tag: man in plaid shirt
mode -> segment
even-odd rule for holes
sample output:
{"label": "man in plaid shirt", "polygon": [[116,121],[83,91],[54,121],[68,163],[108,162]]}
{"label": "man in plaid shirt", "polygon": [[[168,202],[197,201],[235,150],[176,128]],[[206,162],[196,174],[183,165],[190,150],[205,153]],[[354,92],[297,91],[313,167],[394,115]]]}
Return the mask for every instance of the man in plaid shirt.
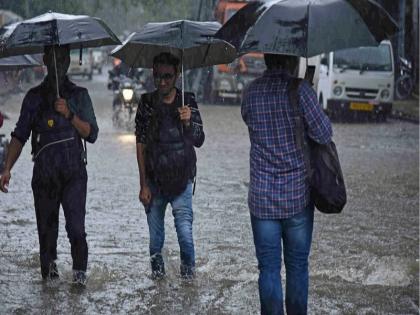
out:
{"label": "man in plaid shirt", "polygon": [[[265,54],[266,71],[263,76],[252,82],[244,93],[241,110],[242,116],[248,128],[251,145],[250,156],[250,183],[248,199],[259,271],[259,290],[262,314],[283,314],[283,296],[280,276],[282,245],[286,270],[286,314],[306,314],[308,293],[308,259],[312,237],[314,206],[310,199],[303,154],[295,142],[295,130],[292,107],[288,97],[288,87],[293,79],[292,74],[296,71],[299,61],[299,57],[280,55]],[[318,103],[315,91],[304,80],[299,86],[299,103],[304,120],[306,136],[321,144],[328,143],[332,136],[331,124]]]}

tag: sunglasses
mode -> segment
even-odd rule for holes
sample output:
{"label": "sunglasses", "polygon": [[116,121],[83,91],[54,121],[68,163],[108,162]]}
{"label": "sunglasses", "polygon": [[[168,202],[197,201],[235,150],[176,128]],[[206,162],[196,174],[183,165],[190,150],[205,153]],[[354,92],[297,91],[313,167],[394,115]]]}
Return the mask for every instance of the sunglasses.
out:
{"label": "sunglasses", "polygon": [[174,78],[175,76],[175,74],[171,73],[165,73],[159,74],[155,73],[154,75],[154,79],[155,81],[159,81],[163,80],[168,81]]}

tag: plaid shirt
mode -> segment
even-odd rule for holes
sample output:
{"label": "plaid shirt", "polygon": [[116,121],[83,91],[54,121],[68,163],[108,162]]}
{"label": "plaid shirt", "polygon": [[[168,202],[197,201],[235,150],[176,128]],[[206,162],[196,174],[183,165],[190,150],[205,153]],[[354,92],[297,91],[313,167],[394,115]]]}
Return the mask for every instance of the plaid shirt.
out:
{"label": "plaid shirt", "polygon": [[[262,76],[251,83],[244,93],[241,110],[243,119],[248,127],[251,145],[250,156],[250,184],[248,198],[249,207],[252,214],[261,219],[282,219],[292,217],[305,209],[309,202],[309,188],[305,179],[306,175],[303,155],[296,145],[294,138],[295,131],[292,108],[288,98],[287,86],[291,81],[291,77],[286,73],[280,70],[268,70]],[[299,101],[303,114],[306,132],[308,136],[318,143],[327,143],[331,140],[332,134],[331,124],[318,103],[315,91],[304,80],[299,89]]]}

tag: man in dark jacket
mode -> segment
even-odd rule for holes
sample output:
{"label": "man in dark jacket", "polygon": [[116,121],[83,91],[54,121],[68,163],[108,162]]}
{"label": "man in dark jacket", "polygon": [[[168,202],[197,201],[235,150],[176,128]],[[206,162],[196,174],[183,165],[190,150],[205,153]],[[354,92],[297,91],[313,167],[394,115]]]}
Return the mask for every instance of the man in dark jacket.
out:
{"label": "man in dark jacket", "polygon": [[182,93],[174,86],[179,74],[179,60],[174,56],[168,53],[162,53],[154,58],[153,75],[157,90],[151,93],[143,94],[141,98],[136,117],[136,128],[137,158],[140,176],[140,191],[139,198],[145,207],[148,221],[150,237],[150,250],[152,273],[153,278],[161,278],[165,273],[164,264],[161,251],[164,243],[164,217],[167,204],[171,203],[181,255],[181,276],[188,279],[193,278],[195,271],[195,257],[192,230],[193,215],[192,204],[192,184],[196,170],[196,157],[194,147],[200,147],[204,141],[204,135],[201,117],[192,93],[185,93],[185,102],[186,106],[182,106]]}
{"label": "man in dark jacket", "polygon": [[[71,253],[73,261],[73,279],[76,284],[85,285],[88,254],[85,229],[87,178],[85,155],[82,139],[92,143],[97,139],[98,129],[90,97],[86,89],[75,85],[68,79],[66,75],[70,62],[70,50],[68,46],[46,47],[43,60],[48,70],[48,75],[40,85],[30,90],[24,98],[19,119],[13,132],[6,160],[5,167],[0,180],[0,191],[7,192],[13,166],[19,157],[23,147],[31,134],[32,149],[34,165],[32,184],[39,238],[41,271],[43,279],[55,278],[59,276],[56,263],[57,256],[58,220],[60,203],[63,208],[66,221],[66,228],[71,247]],[[57,97],[57,83],[60,95]],[[56,58],[56,69],[54,59],[54,53]]]}

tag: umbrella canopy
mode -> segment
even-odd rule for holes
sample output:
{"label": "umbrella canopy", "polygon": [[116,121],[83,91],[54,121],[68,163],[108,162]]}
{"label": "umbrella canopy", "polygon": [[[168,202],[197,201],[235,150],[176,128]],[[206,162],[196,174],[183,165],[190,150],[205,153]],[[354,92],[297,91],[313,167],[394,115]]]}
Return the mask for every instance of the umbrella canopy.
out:
{"label": "umbrella canopy", "polygon": [[120,59],[132,67],[152,68],[153,64],[153,58],[157,55],[163,52],[168,52],[178,57],[182,62],[184,69],[188,69],[219,64],[229,63],[236,58],[236,50],[232,45],[222,40],[214,38],[216,31],[220,29],[221,25],[217,22],[201,22],[185,20],[160,23],[148,23],[138,32],[132,33],[124,43],[123,45],[116,48],[111,52],[111,55]]}
{"label": "umbrella canopy", "polygon": [[98,18],[81,15],[71,15],[52,12],[49,12],[42,15],[10,25],[4,31],[0,36],[0,56],[4,57],[8,56],[40,53],[44,53],[44,46],[55,45],[70,45],[70,49],[89,47],[95,47],[107,45],[119,45],[120,41],[104,22]]}
{"label": "umbrella canopy", "polygon": [[366,46],[377,46],[381,41],[390,37],[398,31],[397,25],[386,11],[374,1],[368,0],[278,0],[274,1],[253,1],[241,9],[217,32],[216,37],[223,39],[233,44],[241,55],[252,52],[287,54],[305,57],[311,57],[323,53],[351,47]]}
{"label": "umbrella canopy", "polygon": [[36,60],[36,59],[29,55],[22,55],[20,56],[14,56],[10,57],[0,58],[0,71],[20,70],[20,69],[39,66],[42,66],[43,64]]}
{"label": "umbrella canopy", "polygon": [[[79,48],[81,56],[82,48],[121,44],[119,40],[116,36],[106,25],[103,21],[98,18],[81,15],[70,15],[53,12],[49,12],[42,15],[10,25],[0,32],[0,57],[14,56],[18,55],[29,54],[44,53],[44,46],[69,45],[71,49]],[[59,97],[58,81],[56,82],[57,97]],[[55,50],[54,48],[54,63],[56,63]],[[57,72],[55,78],[57,79]]]}

